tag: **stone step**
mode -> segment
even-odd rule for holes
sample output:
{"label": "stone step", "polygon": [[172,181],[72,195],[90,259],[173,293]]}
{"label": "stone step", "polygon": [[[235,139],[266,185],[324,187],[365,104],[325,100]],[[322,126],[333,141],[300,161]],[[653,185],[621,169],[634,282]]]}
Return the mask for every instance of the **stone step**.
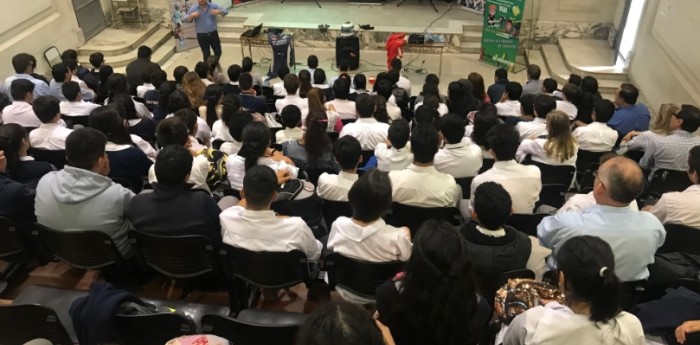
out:
{"label": "stone step", "polygon": [[464,31],[460,39],[461,42],[481,42],[482,40],[482,32],[472,31]]}
{"label": "stone step", "polygon": [[463,31],[466,32],[477,32],[481,33],[483,30],[483,23],[475,21],[470,21],[463,24],[462,25]]}
{"label": "stone step", "polygon": [[[172,37],[172,33],[170,29],[160,28],[141,44],[151,47],[155,54],[156,52],[161,51],[160,47],[164,46],[174,51],[175,43]],[[100,50],[105,56],[106,63],[114,68],[119,67],[124,67],[130,62],[136,59],[138,47],[123,53],[111,53],[108,51]],[[89,61],[89,55],[81,55],[79,57],[80,61]],[[151,60],[157,61],[154,55]]]}
{"label": "stone step", "polygon": [[479,54],[481,50],[481,43],[480,41],[476,42],[466,42],[462,41],[460,45],[460,51],[461,53],[474,54]]}
{"label": "stone step", "polygon": [[217,23],[220,25],[224,23],[244,23],[250,16],[250,14],[239,14],[233,13],[230,11],[228,15],[222,18],[217,18]]}
{"label": "stone step", "polygon": [[[107,28],[104,30],[94,38],[90,40],[83,46],[78,49],[79,56],[88,56],[93,53],[97,52],[101,52],[106,55],[119,55],[136,49],[141,45],[160,29],[159,23],[152,22],[142,31],[135,34],[136,39],[130,39],[127,41],[124,40],[124,35],[120,35],[120,30],[111,28]],[[81,61],[87,62],[89,60],[81,58]],[[115,39],[109,39],[113,37]]]}
{"label": "stone step", "polygon": [[219,32],[219,36],[222,43],[240,43],[240,36],[242,32]]}
{"label": "stone step", "polygon": [[[572,73],[565,62],[557,45],[551,44],[543,44],[541,50],[543,59],[551,77],[556,80],[560,85],[564,85],[567,81],[570,74]],[[614,79],[606,79],[596,76],[599,86],[599,92],[606,94],[614,94],[617,89],[624,80]]]}

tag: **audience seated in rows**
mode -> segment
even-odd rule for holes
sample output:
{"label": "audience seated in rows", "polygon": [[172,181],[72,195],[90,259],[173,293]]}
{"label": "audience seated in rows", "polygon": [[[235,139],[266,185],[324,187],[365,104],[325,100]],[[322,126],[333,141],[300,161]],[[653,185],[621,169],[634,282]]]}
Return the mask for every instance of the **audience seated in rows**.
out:
{"label": "audience seated in rows", "polygon": [[649,111],[645,105],[636,103],[640,93],[637,88],[632,84],[624,83],[616,90],[614,102],[617,108],[613,116],[608,123],[609,126],[617,131],[620,140],[626,136],[630,131],[646,131],[649,127],[650,119],[650,115]]}
{"label": "audience seated in rows", "polygon": [[578,145],[572,134],[569,120],[566,114],[558,110],[554,110],[547,114],[546,121],[547,134],[546,138],[527,139],[523,140],[517,150],[516,157],[519,162],[524,162],[529,155],[532,161],[550,165],[568,165],[575,166],[577,155]]}
{"label": "audience seated in rows", "polygon": [[663,226],[651,213],[630,210],[629,205],[642,191],[644,184],[644,176],[638,165],[633,161],[624,157],[615,157],[603,163],[598,171],[593,192],[597,205],[590,207],[582,212],[563,212],[551,217],[544,218],[538,227],[538,236],[542,245],[553,250],[555,254],[547,260],[551,269],[558,268],[555,258],[563,243],[576,236],[585,235],[597,236],[610,244],[614,251],[616,265],[615,274],[624,282],[647,279],[649,275],[647,265],[653,263],[656,250],[664,243],[666,233]]}
{"label": "audience seated in rows", "polygon": [[240,94],[241,90],[239,86],[239,82],[238,82],[241,72],[242,74],[242,69],[240,65],[236,64],[231,64],[227,70],[227,74],[229,79],[229,82],[223,85],[222,84],[224,95],[234,94],[236,95]]}
{"label": "audience seated in rows", "polygon": [[489,104],[481,107],[481,109],[476,112],[473,118],[473,124],[465,126],[465,137],[469,138],[471,142],[477,145],[481,148],[483,159],[494,159],[490,149],[488,149],[488,144],[486,140],[488,131],[500,122],[496,114],[495,106]]}
{"label": "audience seated in rows", "polygon": [[359,117],[362,118],[362,114],[360,114],[359,109],[356,109],[356,102],[347,99],[350,89],[350,82],[344,78],[338,78],[333,85],[333,89],[334,99],[325,103],[326,108],[331,104],[342,120],[353,120]]}
{"label": "audience seated in rows", "polygon": [[33,101],[32,108],[36,116],[42,123],[40,126],[29,133],[29,142],[32,148],[48,150],[65,150],[65,142],[67,137],[72,131],[64,126],[61,119],[60,106],[58,99],[52,96],[42,96]]}
{"label": "audience seated in rows", "polygon": [[520,98],[522,114],[524,117],[531,107],[535,118],[531,121],[521,121],[516,124],[516,128],[520,135],[520,140],[523,141],[527,139],[535,139],[547,135],[547,128],[546,119],[548,114],[556,108],[556,102],[554,98],[546,95],[541,94],[536,96],[530,95],[524,95]]}
{"label": "audience seated in rows", "polygon": [[490,100],[490,103],[496,104],[496,103],[500,102],[503,96],[506,91],[506,86],[509,82],[508,77],[508,71],[503,68],[497,68],[494,74],[494,84],[490,85],[487,91],[487,95]]}
{"label": "audience seated in rows", "polygon": [[[115,96],[123,94],[130,97],[129,92],[127,81],[127,77],[125,75],[117,73],[113,73],[107,78],[106,85],[109,91],[109,97],[105,103],[112,103],[112,100]],[[145,118],[152,118],[152,114],[148,109],[145,104],[136,101],[132,99],[135,108],[140,117]]]}
{"label": "audience seated in rows", "polygon": [[251,74],[246,72],[241,74],[239,78],[239,86],[241,90],[239,95],[241,106],[241,108],[250,112],[256,112],[262,114],[266,113],[266,108],[265,101],[264,97],[256,95],[255,90],[253,90],[253,78]]}
{"label": "audience seated in rows", "polygon": [[648,146],[652,136],[665,136],[671,133],[671,121],[673,117],[682,108],[678,105],[673,103],[665,103],[660,106],[658,114],[654,117],[654,121],[650,125],[649,130],[637,131],[631,131],[621,139],[620,147],[630,151],[642,151]]}
{"label": "audience seated in rows", "polygon": [[64,116],[87,116],[94,109],[100,106],[100,104],[85,101],[81,96],[80,87],[77,82],[70,81],[64,83],[61,87],[62,96],[66,99],[60,102],[60,113]]}
{"label": "audience seated in rows", "polygon": [[565,113],[568,117],[571,122],[577,117],[578,113],[578,109],[576,103],[578,103],[579,99],[581,95],[581,91],[579,87],[573,84],[566,84],[562,89],[562,99],[556,101],[557,106],[556,109]]}
{"label": "audience seated in rows", "polygon": [[694,134],[700,126],[700,109],[691,105],[683,105],[680,110],[671,118],[670,127],[671,132],[666,136],[650,136],[646,147],[643,149],[645,153],[639,163],[642,168],[649,170],[652,175],[657,169],[663,169],[681,171],[687,171],[688,167],[688,153],[690,149],[700,144],[700,137]]}
{"label": "audience seated in rows", "polygon": [[[0,148],[4,153],[6,164],[6,175],[13,180],[27,185],[35,187],[38,180],[46,174],[56,169],[51,164],[46,162],[36,161],[28,153],[30,146],[30,141],[24,128],[17,124],[5,124],[0,127]],[[41,96],[41,98],[51,96]]]}
{"label": "audience seated in rows", "polygon": [[[275,133],[276,143],[281,144],[285,142],[301,138],[304,134],[304,130],[301,128],[302,124],[302,113],[299,107],[291,104],[285,106],[280,112],[281,121],[285,128]],[[326,130],[327,124],[324,127],[324,135]]]}
{"label": "audience seated in rows", "polygon": [[519,100],[522,94],[522,87],[520,83],[516,82],[508,82],[505,87],[505,91],[502,98],[499,102],[495,104],[497,111],[497,115],[503,117],[521,117],[521,106]]}
{"label": "audience seated in rows", "polygon": [[410,149],[407,145],[409,141],[411,132],[408,124],[403,118],[392,122],[389,126],[387,134],[387,141],[376,145],[374,152],[377,162],[377,169],[387,172],[394,170],[401,170],[407,168],[413,161],[413,155]]}
{"label": "audience seated in rows", "polygon": [[144,83],[143,78],[144,71],[151,68],[161,68],[158,64],[151,61],[152,54],[152,50],[149,46],[141,45],[137,50],[137,59],[129,63],[126,67],[126,77],[128,81],[128,90],[131,95],[136,95],[136,88]]}
{"label": "audience seated in rows", "polygon": [[345,136],[337,140],[333,147],[333,155],[336,162],[341,166],[341,171],[337,174],[322,173],[319,177],[316,191],[319,197],[326,200],[337,201],[348,201],[348,192],[359,177],[357,173],[358,166],[362,163],[362,152],[360,144],[358,140],[351,136]]}
{"label": "audience seated in rows", "polygon": [[[156,134],[159,147],[166,147],[173,144],[187,148],[191,147],[191,141],[187,127],[181,117],[172,117],[163,120],[158,125]],[[193,184],[192,189],[202,189],[209,192],[209,187],[207,183],[207,178],[209,171],[209,163],[205,155],[198,154],[190,149],[190,154],[194,157],[192,163],[191,169],[189,174],[188,183]],[[152,165],[148,171],[148,182],[154,184],[158,181],[155,167]]]}
{"label": "audience seated in rows", "polygon": [[13,100],[12,104],[5,107],[2,111],[2,121],[4,124],[15,123],[27,128],[36,128],[40,126],[41,122],[37,117],[32,108],[32,104],[34,97],[35,84],[30,80],[22,78],[16,78],[10,85],[10,94]]}
{"label": "audience seated in rows", "polygon": [[296,75],[292,74],[287,74],[284,79],[284,87],[286,91],[286,95],[283,99],[279,99],[275,102],[275,106],[278,114],[281,114],[284,108],[289,105],[293,105],[297,107],[301,112],[301,121],[304,121],[308,115],[309,111],[308,101],[305,99],[300,97],[298,94],[300,83],[299,79]]}
{"label": "audience seated in rows", "polygon": [[478,145],[473,144],[468,140],[463,140],[465,128],[463,119],[458,115],[450,113],[442,117],[440,123],[440,134],[443,140],[444,146],[435,154],[434,161],[435,169],[440,172],[448,174],[455,178],[473,177],[477,175],[482,165],[482,159],[481,150]]}
{"label": "audience seated in rows", "polygon": [[247,169],[240,192],[242,199],[241,205],[230,207],[223,211],[220,215],[223,242],[232,246],[258,252],[286,252],[294,250],[302,251],[311,260],[318,260],[323,246],[320,241],[316,240],[310,228],[300,217],[277,216],[274,211],[270,210],[270,205],[277,195],[278,179],[274,170],[267,166],[259,165]]}
{"label": "audience seated in rows", "polygon": [[220,140],[224,142],[232,143],[234,140],[229,131],[229,123],[234,116],[240,111],[240,101],[238,97],[234,95],[225,95],[222,100],[220,118],[215,121],[211,127],[212,131],[211,130],[212,143],[216,140]]}
{"label": "audience seated in rows", "polygon": [[[150,143],[155,143],[155,132],[157,124],[152,118],[146,118],[140,117],[137,113],[132,100],[127,94],[120,94],[114,96],[110,101],[110,105],[114,105],[124,123],[124,126],[128,128],[128,132],[132,135],[137,136],[143,141]],[[150,158],[155,159],[155,152],[149,144],[148,147],[150,149],[144,151]]]}
{"label": "audience seated in rows", "polygon": [[577,127],[572,133],[579,145],[579,149],[592,152],[608,152],[612,151],[616,144],[618,137],[618,133],[607,124],[614,113],[615,109],[614,103],[608,100],[599,100],[595,102],[593,113],[591,115],[593,122],[585,126]]}
{"label": "audience seated in rows", "polygon": [[[11,90],[11,86],[15,80],[25,80],[30,82],[33,86],[29,92],[33,93],[33,97],[37,97],[49,95],[49,89],[48,82],[41,79],[42,77],[35,73],[36,63],[35,57],[26,53],[20,53],[13,56],[12,60],[12,64],[15,74],[6,78],[4,82],[4,88],[3,93],[8,93],[8,88],[11,100],[23,100],[26,96],[21,94],[21,97],[16,97]],[[26,86],[21,87],[26,89]]]}
{"label": "audience seated in rows", "polygon": [[387,140],[388,124],[379,122],[373,117],[374,113],[374,105],[371,96],[367,94],[358,95],[355,105],[356,111],[359,115],[359,119],[353,123],[346,124],[340,133],[340,137],[347,135],[353,136],[359,140],[362,146],[363,151],[374,150],[377,145]]}
{"label": "audience seated in rows", "polygon": [[334,160],[332,156],[332,142],[326,132],[328,124],[328,119],[326,113],[317,109],[313,109],[306,118],[305,125],[306,129],[301,138],[288,141],[282,144],[282,152],[285,157],[289,157],[298,168],[306,170],[318,170],[338,172],[340,168]]}
{"label": "audience seated in rows", "polygon": [[204,96],[205,103],[197,109],[197,114],[199,117],[198,122],[204,122],[211,129],[215,122],[220,119],[223,109],[223,88],[218,84],[211,84],[206,87]]}
{"label": "audience seated in rows", "polygon": [[523,95],[532,94],[533,95],[541,93],[542,87],[542,80],[540,80],[541,74],[541,69],[538,65],[534,64],[530,64],[527,68],[526,73],[527,77],[527,81],[523,87]]}

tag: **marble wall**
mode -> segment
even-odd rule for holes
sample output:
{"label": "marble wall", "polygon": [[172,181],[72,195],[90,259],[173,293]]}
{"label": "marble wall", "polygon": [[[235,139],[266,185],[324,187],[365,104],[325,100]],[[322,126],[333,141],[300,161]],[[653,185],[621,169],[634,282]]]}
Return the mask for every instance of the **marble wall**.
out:
{"label": "marble wall", "polygon": [[596,23],[574,22],[559,22],[537,21],[534,28],[534,36],[531,32],[532,26],[532,22],[523,23],[521,35],[521,43],[529,47],[531,45],[536,49],[538,45],[545,44],[556,44],[559,38],[576,39],[586,39],[609,40],[610,35],[614,35],[614,31],[612,23]]}

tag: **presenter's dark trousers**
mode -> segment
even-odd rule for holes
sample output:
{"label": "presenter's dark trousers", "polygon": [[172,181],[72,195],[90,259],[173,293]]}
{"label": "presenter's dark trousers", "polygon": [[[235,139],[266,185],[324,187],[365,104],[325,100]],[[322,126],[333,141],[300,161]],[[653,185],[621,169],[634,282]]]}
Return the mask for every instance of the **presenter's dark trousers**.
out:
{"label": "presenter's dark trousers", "polygon": [[203,54],[203,61],[206,61],[210,55],[212,49],[215,56],[221,57],[222,53],[221,42],[217,31],[207,33],[197,33],[197,39]]}

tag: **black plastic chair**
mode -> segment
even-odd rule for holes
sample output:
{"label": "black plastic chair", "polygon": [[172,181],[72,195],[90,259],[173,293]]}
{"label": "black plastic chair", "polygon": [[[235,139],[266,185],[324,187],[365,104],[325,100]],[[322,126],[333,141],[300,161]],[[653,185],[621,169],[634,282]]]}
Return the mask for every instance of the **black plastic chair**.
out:
{"label": "black plastic chair", "polygon": [[541,175],[542,188],[537,205],[548,205],[559,209],[564,204],[566,192],[568,191],[576,172],[576,168],[572,166],[555,166],[533,161],[527,161],[523,164],[534,165],[540,169]]}
{"label": "black plastic chair", "polygon": [[212,334],[226,339],[237,345],[294,345],[296,334],[305,321],[306,315],[302,314],[281,312],[275,312],[247,309],[241,312],[237,318],[233,318],[221,315],[204,315],[201,321],[202,327],[202,331],[207,334]]}
{"label": "black plastic chair", "polygon": [[157,314],[139,315],[115,315],[115,321],[121,335],[126,344],[135,345],[141,345],[164,344],[170,340],[179,336],[196,334],[196,326],[193,321],[181,314],[177,313],[155,313]]}
{"label": "black plastic chair", "polygon": [[595,175],[600,167],[600,163],[592,163],[587,166],[584,170],[580,171],[578,178],[578,189],[580,193],[587,193],[593,190],[595,178]]}
{"label": "black plastic chair", "polygon": [[81,115],[75,116],[61,115],[61,117],[66,123],[67,127],[72,129],[76,125],[81,125],[84,127],[88,127],[88,123],[89,115]]}
{"label": "black plastic chair", "polygon": [[370,158],[374,156],[374,151],[372,150],[363,150],[362,153],[362,159],[363,159],[360,167],[363,167],[369,162]]}
{"label": "black plastic chair", "polygon": [[405,263],[400,261],[384,262],[370,262],[353,259],[337,253],[333,253],[328,255],[324,261],[327,270],[329,287],[332,289],[338,286],[357,296],[367,299],[374,299],[376,290],[380,286],[393,277],[404,268]]}
{"label": "black plastic chair", "polygon": [[276,201],[271,204],[271,209],[277,213],[282,215],[295,216],[301,217],[306,222],[308,226],[313,228],[322,223],[323,215],[323,199],[322,199],[316,195],[311,196],[306,198],[294,200]]}
{"label": "black plastic chair", "polygon": [[128,236],[133,247],[137,249],[139,257],[146,266],[169,278],[178,279],[189,279],[217,272],[217,251],[214,245],[207,237],[200,235],[164,236],[137,231],[129,231]]}
{"label": "black plastic chair", "polygon": [[399,227],[403,226],[408,227],[413,239],[422,224],[426,221],[432,219],[446,221],[454,225],[460,225],[463,221],[459,209],[455,207],[418,207],[406,205],[394,202],[392,205],[392,210],[391,215],[387,215],[389,224]]}
{"label": "black plastic chair", "polygon": [[34,149],[30,149],[29,153],[35,160],[40,161],[51,163],[57,169],[63,169],[67,161],[66,158],[65,150],[52,150]]}
{"label": "black plastic chair", "polygon": [[124,262],[112,240],[107,234],[97,231],[75,231],[67,232],[50,229],[39,224],[35,224],[35,228],[41,241],[55,258],[59,259],[67,263],[73,267],[86,270],[93,269],[102,269],[114,266],[123,266]]}
{"label": "black plastic chair", "polygon": [[632,150],[633,151],[629,151],[625,152],[624,156],[633,160],[636,162],[639,162],[643,157],[645,153],[644,151],[640,151]]}
{"label": "black plastic chair", "polygon": [[646,290],[646,280],[638,280],[640,281],[622,282],[621,287],[618,303],[620,308],[625,311],[628,311],[638,303]]}
{"label": "black plastic chair", "polygon": [[462,199],[469,199],[471,196],[471,184],[474,178],[473,175],[472,177],[456,178],[455,179],[456,183],[461,187],[462,191]]}
{"label": "black plastic chair", "polygon": [[27,304],[23,305],[16,305],[0,306],[0,343],[9,345],[22,344],[34,339],[41,338],[49,340],[53,345],[74,345],[72,340],[53,309],[38,305]]}
{"label": "black plastic chair", "polygon": [[306,174],[308,178],[308,181],[315,185],[315,186],[318,185],[318,180],[321,175],[321,174],[325,173],[332,174],[338,174],[339,171],[337,169],[325,168],[321,169],[317,168],[308,168],[308,167],[303,169]]}
{"label": "black plastic chair", "polygon": [[477,272],[477,280],[479,284],[479,289],[481,294],[487,301],[492,307],[493,305],[496,293],[501,287],[507,283],[509,279],[514,279],[518,278],[525,279],[535,279],[536,276],[534,272],[528,269],[520,269],[494,274],[488,274]]}
{"label": "black plastic chair", "polygon": [[694,184],[690,180],[686,171],[678,171],[674,170],[658,169],[653,174],[649,187],[649,192],[661,194],[669,192],[679,192],[684,190]]}
{"label": "black plastic chair", "polygon": [[0,294],[7,288],[8,281],[18,273],[23,264],[27,262],[31,257],[21,240],[12,221],[4,217],[0,217],[0,260],[9,263],[5,269],[0,271]]}
{"label": "black plastic chair", "polygon": [[576,169],[580,172],[586,169],[589,165],[594,164],[599,164],[601,156],[608,152],[595,152],[583,150],[579,149],[577,153]]}
{"label": "black plastic chair", "polygon": [[550,216],[550,214],[512,214],[509,218],[506,224],[530,236],[537,237],[537,227],[544,217]]}
{"label": "black plastic chair", "polygon": [[309,287],[315,274],[312,270],[311,264],[303,252],[296,250],[288,252],[256,252],[231,246],[224,245],[220,253],[222,266],[222,273],[229,282],[229,295],[231,312],[235,314],[246,308],[257,306],[262,288],[275,289],[285,288],[304,283]]}
{"label": "black plastic chair", "polygon": [[700,229],[693,228],[678,224],[665,224],[664,227],[666,231],[666,238],[664,243],[657,251],[657,253],[667,253],[678,252],[697,255],[700,255],[700,246],[697,245],[700,243]]}
{"label": "black plastic chair", "polygon": [[482,162],[482,166],[479,171],[479,175],[480,174],[491,169],[493,166],[495,162],[495,159],[493,159],[483,158]]}
{"label": "black plastic chair", "polygon": [[340,216],[351,217],[352,215],[352,208],[348,201],[343,202],[339,201],[324,200],[323,213],[327,228],[330,230],[333,222]]}

